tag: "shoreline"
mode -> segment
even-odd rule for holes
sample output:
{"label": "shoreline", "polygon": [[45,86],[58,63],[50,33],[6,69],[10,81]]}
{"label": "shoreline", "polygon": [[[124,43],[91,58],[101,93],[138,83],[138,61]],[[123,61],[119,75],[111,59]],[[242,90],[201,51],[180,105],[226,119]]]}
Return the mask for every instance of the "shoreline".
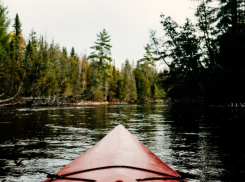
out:
{"label": "shoreline", "polygon": [[85,101],[80,101],[82,102],[68,103],[18,103],[20,102],[10,103],[2,104],[1,103],[0,108],[3,107],[37,107],[54,106],[60,107],[73,106],[79,106],[96,105],[119,105],[136,104],[160,104],[169,105],[169,103],[163,102],[158,102],[154,101],[144,102],[109,102],[107,101],[103,102]]}

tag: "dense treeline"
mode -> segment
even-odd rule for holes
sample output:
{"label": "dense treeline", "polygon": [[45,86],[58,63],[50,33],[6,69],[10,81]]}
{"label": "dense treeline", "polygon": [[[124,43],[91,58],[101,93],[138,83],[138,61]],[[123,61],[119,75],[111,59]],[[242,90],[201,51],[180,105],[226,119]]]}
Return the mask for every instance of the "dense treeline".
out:
{"label": "dense treeline", "polygon": [[194,101],[218,104],[229,104],[233,102],[245,102],[245,87],[244,83],[245,75],[245,0],[198,0],[199,4],[196,10],[195,15],[198,23],[194,24],[187,18],[185,25],[179,25],[169,17],[161,16],[162,20],[161,22],[165,35],[164,39],[157,39],[154,31],[151,32],[152,47],[148,46],[148,61],[152,61],[163,60],[168,67],[160,76],[161,84],[168,92],[168,96],[177,101],[183,101],[192,102]]}
{"label": "dense treeline", "polygon": [[21,22],[17,13],[12,28],[12,32],[7,32],[10,25],[10,21],[7,16],[7,8],[0,4],[0,94],[1,98],[0,102],[8,101],[11,99],[17,99],[23,97],[38,97],[42,96],[63,97],[75,96],[80,99],[84,100],[120,102],[130,102],[155,100],[165,97],[165,91],[159,87],[158,78],[158,74],[155,67],[144,61],[138,62],[136,66],[132,65],[127,59],[119,71],[115,64],[110,56],[111,52],[110,37],[106,31],[104,30],[97,35],[97,40],[92,48],[93,52],[88,56],[84,55],[80,57],[77,55],[73,47],[69,54],[65,47],[61,48],[53,42],[50,44],[41,36],[37,36],[36,32],[32,31],[29,36],[28,40],[24,40],[22,35]]}
{"label": "dense treeline", "polygon": [[[146,52],[143,58],[135,65],[126,60],[120,70],[116,68],[111,55],[110,35],[104,30],[99,33],[91,54],[79,57],[75,52],[74,47],[69,54],[65,47],[61,48],[53,42],[49,45],[42,36],[38,37],[34,31],[30,34],[28,41],[23,39],[20,20],[17,14],[13,24],[13,31],[7,32],[10,22],[7,15],[7,9],[1,4],[0,6],[0,94],[2,101],[16,97],[62,96],[67,97],[73,95],[85,100],[104,101],[118,101],[129,102],[154,100],[165,97],[165,89],[167,96],[178,102],[183,101],[189,103],[227,104],[245,102],[245,88],[244,84],[245,72],[245,0],[196,0],[200,3],[196,8],[195,16],[198,22],[194,24],[188,18],[185,24],[180,26],[170,17],[161,16],[161,22],[165,35],[162,39],[156,37],[156,33],[152,31],[150,37],[152,42],[145,47]],[[163,72],[157,73],[153,63],[162,59],[167,67]]]}

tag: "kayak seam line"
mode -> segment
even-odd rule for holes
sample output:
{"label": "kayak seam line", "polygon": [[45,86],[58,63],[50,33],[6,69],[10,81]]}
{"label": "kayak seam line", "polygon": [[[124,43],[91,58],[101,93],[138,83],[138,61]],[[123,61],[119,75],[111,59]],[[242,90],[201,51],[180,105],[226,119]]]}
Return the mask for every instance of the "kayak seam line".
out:
{"label": "kayak seam line", "polygon": [[114,166],[107,166],[95,168],[88,169],[74,172],[66,174],[61,175],[64,176],[66,176],[82,173],[98,170],[108,169],[113,168],[126,168],[131,169],[144,171],[157,174],[164,176],[167,176],[180,181],[181,178],[182,180],[182,177],[180,176],[176,177],[178,176],[175,176],[164,173],[159,172],[146,169],[137,167],[129,166],[122,166],[116,165]]}
{"label": "kayak seam line", "polygon": [[107,166],[95,168],[88,169],[74,172],[61,175],[56,174],[52,174],[46,173],[48,178],[51,178],[51,181],[53,181],[57,179],[61,179],[74,180],[81,181],[96,182],[96,180],[89,179],[75,178],[70,178],[65,176],[67,176],[82,173],[98,170],[108,169],[113,168],[124,168],[137,170],[144,171],[152,173],[157,174],[164,176],[168,176],[166,177],[162,177],[148,178],[134,179],[137,181],[157,180],[175,180],[180,182],[184,182],[182,177],[180,176],[175,176],[164,173],[159,172],[146,169],[137,167],[129,166],[121,166],[115,165],[117,166]]}

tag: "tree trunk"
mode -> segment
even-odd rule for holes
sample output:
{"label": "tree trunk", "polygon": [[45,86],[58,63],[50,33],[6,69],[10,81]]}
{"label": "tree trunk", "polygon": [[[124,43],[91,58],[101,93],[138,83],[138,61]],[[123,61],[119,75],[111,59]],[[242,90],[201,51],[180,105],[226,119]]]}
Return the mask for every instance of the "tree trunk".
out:
{"label": "tree trunk", "polygon": [[0,103],[9,101],[14,99],[19,93],[21,89],[22,85],[23,84],[21,84],[18,90],[18,91],[15,96],[12,97],[4,100],[0,100]]}
{"label": "tree trunk", "polygon": [[105,96],[104,100],[107,101],[107,97],[108,89],[108,81],[105,75]]}

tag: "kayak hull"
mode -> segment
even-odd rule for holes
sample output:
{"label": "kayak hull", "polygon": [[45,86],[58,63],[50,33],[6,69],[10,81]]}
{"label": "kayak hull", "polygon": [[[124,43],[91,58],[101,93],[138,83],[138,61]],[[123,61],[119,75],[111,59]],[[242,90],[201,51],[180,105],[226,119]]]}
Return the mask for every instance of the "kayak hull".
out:
{"label": "kayak hull", "polygon": [[[107,135],[99,142],[76,159],[60,170],[56,173],[60,176],[65,175],[66,178],[76,178],[91,179],[100,182],[119,182],[128,181],[126,182],[136,181],[136,179],[165,178],[169,178],[169,176],[177,177],[181,176],[162,161],[127,130],[121,125],[119,125]],[[59,182],[70,182],[74,180],[66,179],[56,179],[52,181]],[[161,181],[170,182],[177,181],[172,179],[168,180],[158,179],[160,180],[154,180],[154,182]],[[86,170],[96,168],[100,168],[96,170],[91,170],[86,172],[82,172],[74,173],[74,172]],[[43,182],[48,182],[52,179],[49,178]],[[159,174],[166,174],[165,176]],[[185,179],[183,182],[187,182]]]}

